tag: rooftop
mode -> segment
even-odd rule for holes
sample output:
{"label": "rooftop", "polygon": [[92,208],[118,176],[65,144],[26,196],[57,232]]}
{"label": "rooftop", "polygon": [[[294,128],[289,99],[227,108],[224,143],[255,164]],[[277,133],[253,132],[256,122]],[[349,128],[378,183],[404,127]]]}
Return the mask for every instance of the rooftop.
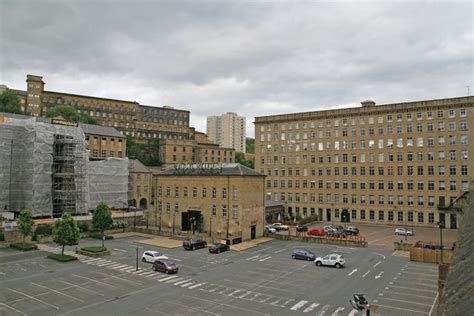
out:
{"label": "rooftop", "polygon": [[135,159],[129,159],[129,172],[132,173],[151,173],[152,171],[146,168],[139,160]]}
{"label": "rooftop", "polygon": [[92,134],[110,136],[120,138],[127,138],[113,127],[109,127],[98,125],[97,125],[81,123],[79,124],[82,129],[83,129],[85,134]]}
{"label": "rooftop", "polygon": [[252,169],[237,163],[203,163],[201,164],[178,164],[169,167],[164,170],[156,175],[161,176],[257,176],[264,177],[266,176]]}

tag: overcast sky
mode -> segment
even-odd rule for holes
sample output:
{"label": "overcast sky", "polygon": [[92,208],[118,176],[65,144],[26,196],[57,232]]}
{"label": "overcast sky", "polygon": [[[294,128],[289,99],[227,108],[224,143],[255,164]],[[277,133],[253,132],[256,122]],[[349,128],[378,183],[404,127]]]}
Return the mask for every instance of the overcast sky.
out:
{"label": "overcast sky", "polygon": [[461,96],[467,95],[468,85],[473,92],[473,1],[241,1],[208,0],[132,1],[38,1],[0,0],[0,82],[11,88],[26,89],[26,74],[42,75],[48,90],[135,101],[147,105],[159,106],[168,105],[191,111],[191,125],[206,132],[206,117],[232,111],[247,117],[247,135],[254,136],[253,120],[255,116],[316,110],[359,105],[360,101],[371,99],[379,104]]}

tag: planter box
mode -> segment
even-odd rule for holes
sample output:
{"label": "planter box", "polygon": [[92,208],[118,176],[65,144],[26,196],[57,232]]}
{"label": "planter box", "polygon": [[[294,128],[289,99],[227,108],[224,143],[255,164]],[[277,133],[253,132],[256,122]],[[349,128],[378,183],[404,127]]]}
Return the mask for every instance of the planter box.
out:
{"label": "planter box", "polygon": [[91,257],[99,257],[109,255],[111,254],[110,250],[109,250],[102,252],[97,253],[86,251],[80,249],[76,251],[78,252],[76,253]]}

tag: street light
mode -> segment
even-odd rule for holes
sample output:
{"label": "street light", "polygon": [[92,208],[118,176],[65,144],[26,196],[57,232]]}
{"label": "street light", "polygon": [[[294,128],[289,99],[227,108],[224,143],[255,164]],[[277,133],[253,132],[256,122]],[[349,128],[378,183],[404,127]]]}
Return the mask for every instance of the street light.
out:
{"label": "street light", "polygon": [[443,245],[442,234],[442,230],[444,227],[444,222],[438,222],[437,224],[440,230],[440,246],[441,254],[440,263],[443,264]]}

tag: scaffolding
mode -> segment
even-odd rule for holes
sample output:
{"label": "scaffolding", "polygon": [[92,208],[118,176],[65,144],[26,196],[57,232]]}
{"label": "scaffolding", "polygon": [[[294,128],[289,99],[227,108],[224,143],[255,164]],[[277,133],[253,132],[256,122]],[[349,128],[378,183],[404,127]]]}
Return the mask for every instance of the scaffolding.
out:
{"label": "scaffolding", "polygon": [[53,215],[59,215],[65,212],[75,214],[83,212],[86,208],[86,192],[85,188],[87,183],[86,178],[87,168],[84,156],[85,145],[84,140],[63,134],[54,134],[53,148],[52,193]]}

